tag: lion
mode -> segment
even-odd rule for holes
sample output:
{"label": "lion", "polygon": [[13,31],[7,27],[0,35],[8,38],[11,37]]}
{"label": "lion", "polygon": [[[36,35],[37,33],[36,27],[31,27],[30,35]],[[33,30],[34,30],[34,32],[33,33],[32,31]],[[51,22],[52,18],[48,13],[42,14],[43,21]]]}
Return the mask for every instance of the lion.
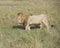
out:
{"label": "lion", "polygon": [[17,14],[18,16],[17,20],[18,18],[18,23],[21,24],[23,24],[25,26],[25,30],[30,30],[30,28],[31,26],[29,25],[33,24],[37,24],[38,25],[39,23],[41,28],[42,26],[42,22],[46,27],[48,31],[49,29],[49,25],[47,15],[44,14],[34,15],[29,14],[25,13],[19,13]]}

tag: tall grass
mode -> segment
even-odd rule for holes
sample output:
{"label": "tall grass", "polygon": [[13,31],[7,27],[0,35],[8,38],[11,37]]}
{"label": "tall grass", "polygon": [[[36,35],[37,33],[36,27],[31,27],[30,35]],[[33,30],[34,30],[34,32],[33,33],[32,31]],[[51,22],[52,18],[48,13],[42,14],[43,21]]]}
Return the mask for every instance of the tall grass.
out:
{"label": "tall grass", "polygon": [[[27,1],[24,0],[22,1],[0,1],[0,48],[60,48],[60,28],[59,30],[60,26],[60,12],[59,14],[60,10],[60,8],[59,4],[60,6],[60,1],[58,0],[25,0]],[[48,15],[49,17],[49,23],[50,25],[54,25],[55,26],[51,28],[51,33],[47,33],[45,29],[46,28],[40,29],[32,29],[29,31],[25,31],[24,29],[18,28],[14,28],[12,27],[17,25],[16,14],[19,12],[26,12],[34,14],[39,14],[43,13]]]}

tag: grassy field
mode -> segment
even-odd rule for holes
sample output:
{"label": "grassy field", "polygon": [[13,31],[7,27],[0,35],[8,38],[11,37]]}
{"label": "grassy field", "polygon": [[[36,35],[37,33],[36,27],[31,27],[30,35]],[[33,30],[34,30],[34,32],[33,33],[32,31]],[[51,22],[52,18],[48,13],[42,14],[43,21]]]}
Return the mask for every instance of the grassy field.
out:
{"label": "grassy field", "polygon": [[[13,1],[15,0],[11,1],[7,0],[8,1],[0,1],[0,48],[60,48],[60,1],[58,0],[25,0],[15,1],[17,0]],[[38,28],[32,29],[29,31],[25,31],[24,29],[16,27],[17,28],[13,28],[13,26],[17,26],[16,14],[19,12],[25,12],[35,14],[42,14],[40,13],[47,14],[49,17],[49,24],[52,25],[52,24],[55,26],[50,29],[51,32],[47,33],[45,29],[46,28],[40,29]]]}

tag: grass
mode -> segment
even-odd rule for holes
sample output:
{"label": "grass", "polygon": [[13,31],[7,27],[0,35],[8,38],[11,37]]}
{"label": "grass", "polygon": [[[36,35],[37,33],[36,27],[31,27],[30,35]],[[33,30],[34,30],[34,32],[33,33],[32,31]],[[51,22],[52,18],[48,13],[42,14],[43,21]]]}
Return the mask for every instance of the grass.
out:
{"label": "grass", "polygon": [[[7,1],[9,2],[4,1],[0,1],[1,2],[0,5],[0,48],[60,48],[60,7],[59,4],[60,6],[60,1],[58,0],[45,0],[47,1],[40,0],[36,1],[38,0],[32,0],[34,1],[30,0],[23,1],[25,0],[21,1]],[[53,23],[54,27],[51,28],[51,33],[47,33],[44,27],[44,29],[32,29],[29,31],[25,31],[24,29],[18,28],[13,28],[13,26],[17,25],[16,14],[19,12],[26,12],[34,14],[39,14],[43,13],[48,15],[49,17],[49,24],[52,25]]]}

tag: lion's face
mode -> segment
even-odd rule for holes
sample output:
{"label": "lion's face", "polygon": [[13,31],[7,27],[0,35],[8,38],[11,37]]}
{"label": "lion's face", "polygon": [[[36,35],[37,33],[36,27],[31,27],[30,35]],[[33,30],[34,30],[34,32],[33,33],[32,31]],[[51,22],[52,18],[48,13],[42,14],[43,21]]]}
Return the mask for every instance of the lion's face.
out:
{"label": "lion's face", "polygon": [[18,13],[17,16],[18,14],[18,23],[20,23],[20,24],[24,22],[24,19],[22,18],[24,18],[22,13]]}

